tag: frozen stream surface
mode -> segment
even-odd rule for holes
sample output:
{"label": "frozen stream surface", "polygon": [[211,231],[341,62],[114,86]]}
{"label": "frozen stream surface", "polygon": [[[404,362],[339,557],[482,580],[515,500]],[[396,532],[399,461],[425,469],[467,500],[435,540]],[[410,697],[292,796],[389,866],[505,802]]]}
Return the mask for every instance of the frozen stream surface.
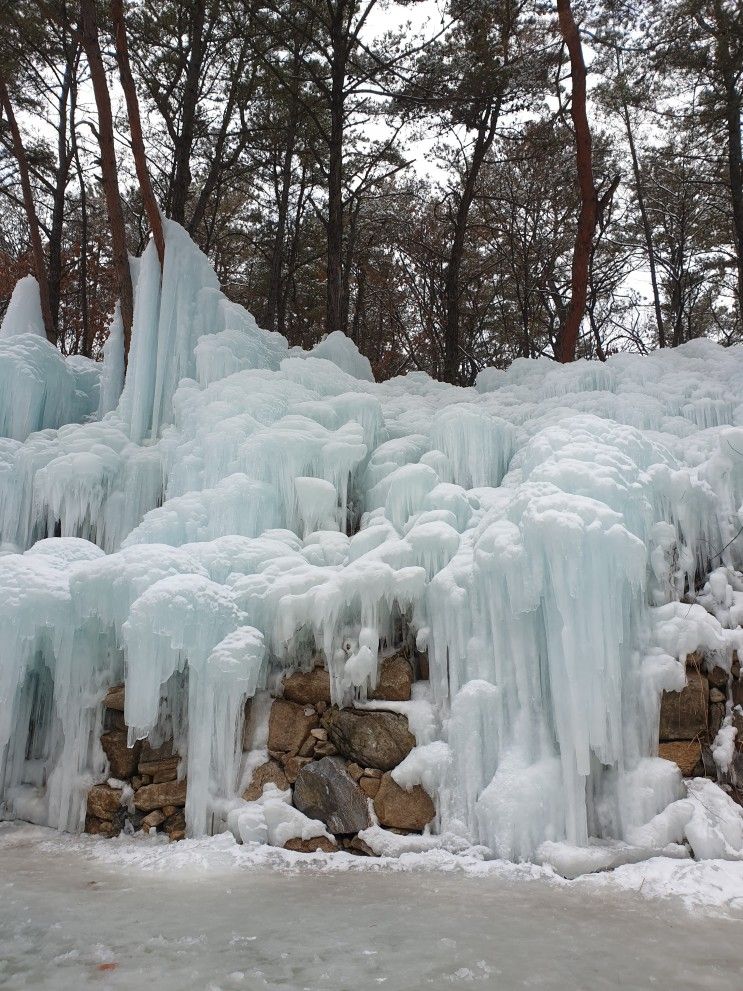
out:
{"label": "frozen stream surface", "polygon": [[[536,873],[534,869],[454,870],[361,868],[358,859],[344,871],[321,871],[284,860],[283,869],[260,860],[241,864],[211,841],[217,858],[183,850],[160,861],[105,842],[55,837],[44,829],[4,825],[0,827],[0,987],[46,989],[179,989],[311,989],[315,991],[480,987],[489,988],[591,989],[616,988],[730,989],[743,987],[742,911],[733,904],[689,910],[680,898],[656,899],[636,890],[643,875],[637,874],[632,889],[612,880],[566,883]],[[739,865],[728,865],[733,879],[740,885]]]}

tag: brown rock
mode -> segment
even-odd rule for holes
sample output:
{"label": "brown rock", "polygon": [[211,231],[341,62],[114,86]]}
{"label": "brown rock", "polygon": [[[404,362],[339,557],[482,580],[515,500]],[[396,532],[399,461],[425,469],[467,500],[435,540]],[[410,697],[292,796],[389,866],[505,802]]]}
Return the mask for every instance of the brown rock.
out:
{"label": "brown rock", "polygon": [[710,689],[709,696],[709,701],[711,704],[718,703],[724,703],[726,700],[726,694],[718,688],[714,687]]}
{"label": "brown rock", "polygon": [[364,776],[374,778],[381,779],[384,772],[377,768],[365,767],[363,772]]}
{"label": "brown rock", "polygon": [[365,797],[348,773],[342,760],[336,757],[328,757],[309,763],[303,767],[297,777],[294,788],[294,804],[304,814],[325,823],[329,831],[335,834],[355,833],[371,824]]}
{"label": "brown rock", "polygon": [[421,786],[415,786],[410,792],[402,788],[393,780],[391,773],[387,773],[382,778],[379,790],[374,800],[374,809],[381,825],[391,828],[420,831],[435,817],[435,810],[432,800]]}
{"label": "brown rock", "polygon": [[171,816],[167,818],[163,824],[163,830],[173,842],[184,838],[186,825],[185,820],[185,813],[181,810],[179,810]]}
{"label": "brown rock", "polygon": [[141,750],[141,742],[137,742],[132,748],[127,748],[127,732],[114,730],[103,734],[101,738],[101,744],[109,762],[111,776],[118,779],[130,779],[136,772]]}
{"label": "brown rock", "polygon": [[320,742],[325,742],[328,738],[327,730],[323,728],[315,728],[310,731],[310,735]]}
{"label": "brown rock", "polygon": [[330,692],[330,679],[328,671],[321,667],[315,667],[311,672],[293,672],[284,679],[283,688],[283,696],[290,701],[302,705],[311,705],[315,706],[319,703],[329,704],[331,699]]}
{"label": "brown rock", "polygon": [[298,755],[304,757],[312,757],[315,751],[317,741],[312,736],[308,736],[298,751]]}
{"label": "brown rock", "polygon": [[359,781],[359,786],[367,797],[375,798],[380,788],[381,782],[379,778],[372,778],[364,776]]}
{"label": "brown rock", "polygon": [[329,742],[315,744],[314,750],[314,757],[317,759],[327,756],[336,756],[338,752],[335,746]]}
{"label": "brown rock", "polygon": [[120,812],[122,791],[110,788],[107,784],[94,785],[88,793],[87,806],[87,814],[101,820],[111,821]]}
{"label": "brown rock", "polygon": [[287,841],[284,845],[284,849],[305,853],[311,853],[319,851],[329,853],[337,852],[338,848],[336,844],[324,836],[320,836],[305,840],[298,838],[293,838]]}
{"label": "brown rock", "polygon": [[726,691],[729,677],[727,672],[722,668],[718,666],[715,666],[708,672],[707,677],[709,682],[712,687]]}
{"label": "brown rock", "polygon": [[186,804],[187,780],[184,780],[145,785],[134,794],[134,804],[137,809],[144,812],[148,812],[160,809],[167,805],[182,807]]}
{"label": "brown rock", "polygon": [[393,656],[384,658],[379,665],[377,687],[368,695],[371,700],[408,701],[411,697],[411,690],[413,675],[410,664],[404,654],[400,653]]}
{"label": "brown rock", "polygon": [[316,703],[315,708],[319,715],[321,715],[326,711],[328,707],[328,703],[324,701],[319,701],[321,702]]}
{"label": "brown rock", "polygon": [[121,831],[121,826],[119,822],[101,821],[97,834],[105,838],[112,838],[118,836]]}
{"label": "brown rock", "polygon": [[125,688],[124,684],[120,684],[109,689],[103,700],[103,706],[106,708],[123,712],[125,707]]}
{"label": "brown rock", "polygon": [[735,740],[736,749],[740,750],[743,749],[743,713],[740,708],[736,706],[732,712],[732,725],[736,728],[737,732]]}
{"label": "brown rock", "polygon": [[697,741],[680,741],[659,744],[658,755],[667,760],[676,763],[684,777],[690,777],[694,775],[696,768],[702,757],[702,745]]}
{"label": "brown rock", "polygon": [[268,749],[275,751],[291,751],[297,753],[306,741],[312,729],[318,727],[318,716],[312,708],[296,704],[283,698],[273,700],[269,720]]}
{"label": "brown rock", "polygon": [[131,780],[131,784],[134,791],[137,791],[142,786],[143,782],[141,777],[137,775],[134,775]]}
{"label": "brown rock", "polygon": [[256,801],[261,797],[264,785],[272,783],[282,791],[289,787],[289,782],[283,768],[276,761],[271,760],[255,768],[250,784],[243,794],[243,799],[247,801]]}
{"label": "brown rock", "polygon": [[311,757],[292,756],[288,758],[284,765],[284,771],[287,780],[290,785],[294,784],[299,773],[304,766],[312,761]]}
{"label": "brown rock", "polygon": [[177,812],[177,808],[173,805],[166,805],[162,807],[162,811],[165,817],[168,818],[173,815]]}
{"label": "brown rock", "polygon": [[375,767],[385,771],[391,770],[401,762],[415,745],[415,738],[409,731],[407,717],[393,712],[370,710],[332,709],[323,716],[323,724],[328,731],[329,738],[340,754],[363,766]]}
{"label": "brown rock", "polygon": [[707,713],[709,698],[709,685],[707,679],[696,668],[687,668],[687,684],[681,692],[663,692],[660,715],[659,739],[664,742],[684,740],[707,739]]}
{"label": "brown rock", "polygon": [[112,730],[126,733],[128,729],[122,711],[111,709],[105,709],[104,727],[107,731]]}
{"label": "brown rock", "polygon": [[357,783],[364,773],[364,771],[362,767],[354,762],[352,762],[347,765],[347,770],[350,775]]}
{"label": "brown rock", "polygon": [[739,705],[743,706],[743,681],[736,678],[732,684],[732,702],[734,706]]}
{"label": "brown rock", "polygon": [[350,840],[344,841],[344,848],[353,854],[365,856],[378,856],[359,836],[353,836]]}
{"label": "brown rock", "polygon": [[165,814],[159,810],[155,810],[143,818],[142,823],[142,827],[148,830],[152,828],[156,828],[164,822],[166,818]]}
{"label": "brown rock", "polygon": [[152,783],[160,783],[168,781],[176,780],[180,759],[179,755],[175,755],[158,761],[152,761],[144,762],[140,760],[138,768],[140,775],[145,774],[151,778]]}

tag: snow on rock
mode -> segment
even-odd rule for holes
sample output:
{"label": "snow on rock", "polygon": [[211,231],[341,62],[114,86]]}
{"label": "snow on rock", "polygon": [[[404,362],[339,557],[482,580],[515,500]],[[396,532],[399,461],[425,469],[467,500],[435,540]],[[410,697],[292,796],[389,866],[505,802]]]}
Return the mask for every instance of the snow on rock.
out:
{"label": "snow on rock", "polygon": [[[0,351],[0,544],[6,552],[0,577],[0,797],[2,812],[73,830],[82,828],[85,792],[106,767],[98,745],[105,689],[124,680],[130,738],[173,739],[188,774],[187,828],[191,837],[227,827],[244,840],[318,837],[293,812],[247,808],[238,797],[245,768],[240,746],[244,701],[272,684],[286,666],[307,670],[320,651],[325,658],[333,703],[404,713],[417,744],[394,775],[404,789],[422,783],[436,798],[438,834],[485,847],[500,857],[595,869],[687,844],[697,856],[738,856],[743,846],[727,796],[709,782],[685,792],[676,766],[655,757],[660,693],[684,688],[686,655],[702,650],[708,663],[731,673],[734,651],[743,652],[743,404],[739,399],[743,351],[702,340],[646,356],[619,354],[602,364],[579,361],[566,369],[542,358],[480,373],[475,388],[452,387],[416,372],[378,385],[353,342],[334,332],[307,354],[259,328],[248,312],[223,297],[210,264],[179,226],[167,221],[164,271],[151,244],[137,265],[133,342],[124,383],[120,320],[114,315],[98,399],[94,372],[83,362],[64,361],[38,333],[2,333]],[[403,639],[427,651],[431,682],[415,683],[410,702],[367,702],[383,657]],[[732,722],[726,722],[714,747],[721,769],[733,761]],[[725,827],[691,810],[690,802],[715,807]]]}

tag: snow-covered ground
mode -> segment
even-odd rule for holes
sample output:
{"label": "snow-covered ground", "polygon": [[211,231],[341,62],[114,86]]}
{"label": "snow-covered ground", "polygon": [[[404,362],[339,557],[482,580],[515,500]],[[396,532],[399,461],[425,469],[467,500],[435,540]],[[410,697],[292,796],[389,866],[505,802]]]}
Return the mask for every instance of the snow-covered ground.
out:
{"label": "snow-covered ground", "polygon": [[743,864],[654,861],[567,883],[544,869],[495,861],[483,863],[438,853],[384,862],[337,854],[331,870],[317,870],[322,860],[266,848],[252,853],[224,836],[164,845],[129,838],[111,842],[62,836],[40,827],[0,825],[0,986],[10,989],[179,989],[278,989],[324,991],[469,987],[565,989],[614,988],[733,989],[743,985],[743,959],[739,952],[743,902]]}

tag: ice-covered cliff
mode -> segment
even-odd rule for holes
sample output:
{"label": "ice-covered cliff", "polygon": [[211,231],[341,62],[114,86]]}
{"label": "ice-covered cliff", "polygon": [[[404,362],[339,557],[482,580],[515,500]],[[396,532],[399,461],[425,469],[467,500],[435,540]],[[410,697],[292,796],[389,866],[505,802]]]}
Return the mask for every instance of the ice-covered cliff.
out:
{"label": "ice-covered cliff", "polygon": [[[653,820],[656,847],[684,832],[653,819],[685,795],[677,767],[656,757],[659,692],[684,685],[684,655],[702,647],[709,661],[730,672],[734,650],[743,648],[743,582],[734,569],[743,563],[743,350],[700,341],[649,356],[617,355],[605,364],[518,360],[506,371],[484,370],[472,390],[447,386],[418,372],[377,385],[367,361],[344,336],[333,334],[308,354],[259,329],[249,313],[224,298],[209,263],[177,225],[168,224],[164,272],[151,244],[139,264],[132,352],[120,399],[121,357],[115,335],[103,367],[102,418],[60,426],[0,442],[0,541],[18,551],[0,558],[0,793],[3,812],[73,830],[82,828],[87,790],[107,766],[99,744],[102,697],[109,686],[125,679],[129,739],[175,737],[189,765],[188,827],[192,835],[223,826],[236,800],[243,702],[283,667],[307,665],[319,648],[325,654],[335,702],[363,701],[375,682],[379,651],[407,639],[428,654],[430,674],[429,732],[404,773],[436,790],[437,828],[487,846],[500,857],[528,859],[550,842],[585,846],[591,837],[637,841],[638,829]],[[700,579],[713,569],[718,578],[706,605],[692,602]],[[0,424],[13,424],[16,393],[1,386]],[[28,334],[0,342],[0,375],[4,348],[20,340],[34,363]],[[60,388],[49,363],[45,392]],[[39,416],[25,419],[34,429],[50,425]]]}

